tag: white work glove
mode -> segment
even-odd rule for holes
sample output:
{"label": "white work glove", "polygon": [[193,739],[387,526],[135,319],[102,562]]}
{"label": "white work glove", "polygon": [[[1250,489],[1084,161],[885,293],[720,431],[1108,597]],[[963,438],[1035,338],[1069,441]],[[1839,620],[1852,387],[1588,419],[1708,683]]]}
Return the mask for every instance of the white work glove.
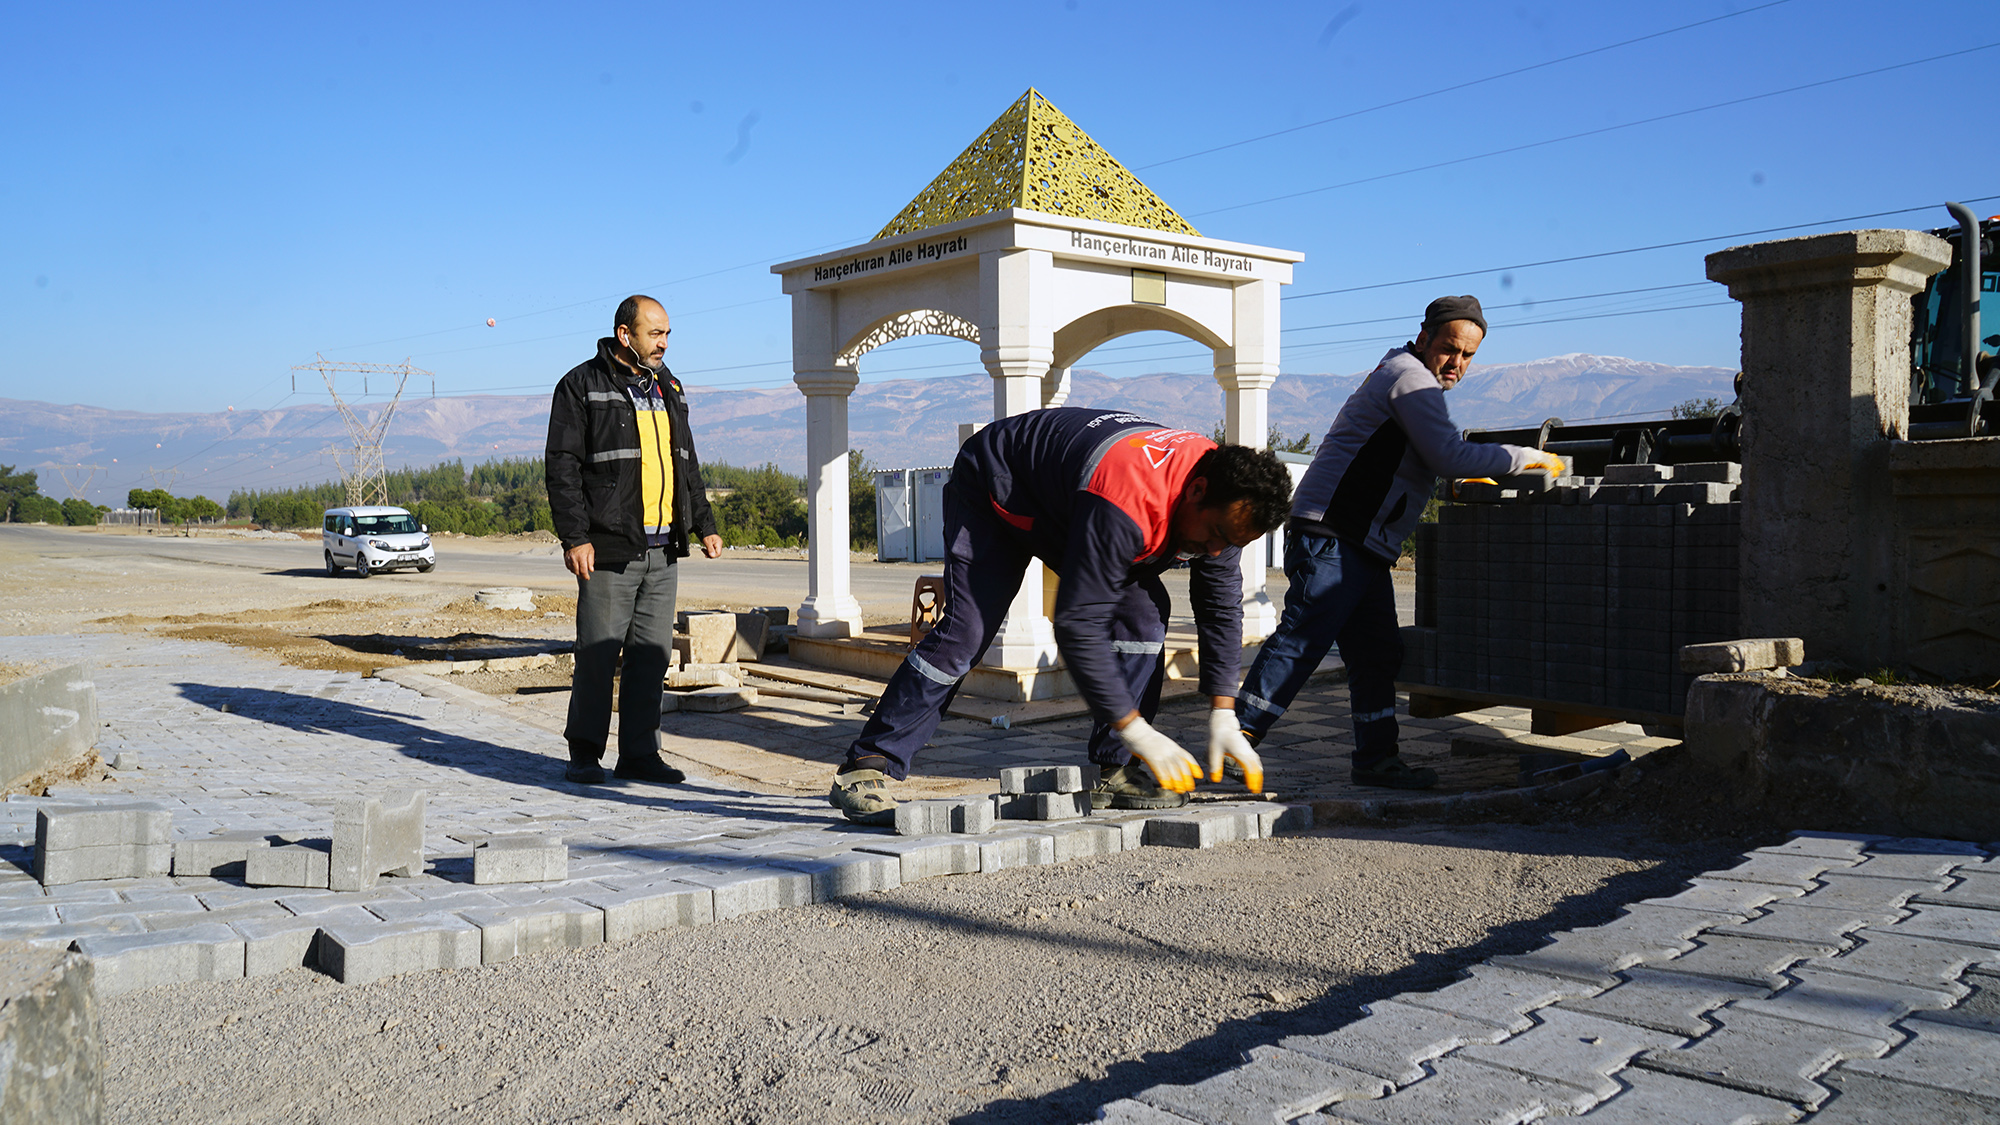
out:
{"label": "white work glove", "polygon": [[1530,450],[1529,456],[1524,465],[1524,469],[1542,468],[1555,478],[1559,478],[1566,474],[1566,467],[1562,459],[1557,455],[1546,451]]}
{"label": "white work glove", "polygon": [[1143,718],[1135,716],[1132,721],[1118,732],[1126,747],[1147,767],[1161,787],[1174,792],[1186,793],[1194,790],[1199,764],[1180,745],[1151,727]]}
{"label": "white work glove", "polygon": [[1222,781],[1224,757],[1233,758],[1242,767],[1247,788],[1253,793],[1261,793],[1263,779],[1260,759],[1241,729],[1234,709],[1214,708],[1209,713],[1208,762],[1209,781],[1216,782]]}

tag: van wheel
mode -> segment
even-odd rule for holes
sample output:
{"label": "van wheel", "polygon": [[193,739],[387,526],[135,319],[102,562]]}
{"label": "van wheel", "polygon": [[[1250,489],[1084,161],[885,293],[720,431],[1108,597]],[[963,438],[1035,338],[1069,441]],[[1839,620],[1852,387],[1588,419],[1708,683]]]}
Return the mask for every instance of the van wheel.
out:
{"label": "van wheel", "polygon": [[418,563],[416,569],[421,573],[429,573],[436,567],[434,562]]}
{"label": "van wheel", "polygon": [[372,572],[365,553],[357,552],[355,564],[356,576],[362,579],[370,577]]}
{"label": "van wheel", "polygon": [[324,553],[326,572],[328,576],[337,576],[342,568],[336,564],[330,551],[325,551]]}

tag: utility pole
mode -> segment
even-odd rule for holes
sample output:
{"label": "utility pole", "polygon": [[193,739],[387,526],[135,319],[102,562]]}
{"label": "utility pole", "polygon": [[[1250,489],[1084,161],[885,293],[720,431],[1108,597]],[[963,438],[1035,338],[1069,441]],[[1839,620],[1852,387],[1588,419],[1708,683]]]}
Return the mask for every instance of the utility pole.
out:
{"label": "utility pole", "polygon": [[58,466],[58,472],[73,499],[87,500],[86,494],[96,475],[104,470],[104,466],[93,464],[89,465],[79,464],[74,467],[82,479],[79,485],[69,468]]}
{"label": "utility pole", "polygon": [[[315,362],[294,367],[293,371],[314,370],[320,373],[337,409],[346,423],[353,444],[349,460],[343,463],[337,450],[329,449],[343,477],[347,505],[386,504],[386,475],[383,463],[383,439],[409,378],[414,375],[431,377],[433,397],[435,393],[434,373],[413,367],[407,358],[400,366],[327,361],[317,353]],[[362,375],[364,397],[368,392],[368,375],[393,376],[396,389],[381,414],[366,420],[341,397],[335,386],[335,375],[342,372]],[[296,392],[296,374],[293,387]]]}

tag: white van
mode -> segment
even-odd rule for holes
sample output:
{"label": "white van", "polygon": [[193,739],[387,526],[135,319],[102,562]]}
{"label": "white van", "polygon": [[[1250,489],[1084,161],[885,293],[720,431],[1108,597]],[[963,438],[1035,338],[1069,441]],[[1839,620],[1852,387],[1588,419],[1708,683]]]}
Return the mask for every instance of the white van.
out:
{"label": "white van", "polygon": [[324,515],[322,540],[327,574],[336,575],[347,566],[353,566],[358,577],[366,578],[376,571],[412,567],[424,573],[435,567],[435,551],[426,526],[418,524],[409,511],[394,506],[359,506],[328,509]]}

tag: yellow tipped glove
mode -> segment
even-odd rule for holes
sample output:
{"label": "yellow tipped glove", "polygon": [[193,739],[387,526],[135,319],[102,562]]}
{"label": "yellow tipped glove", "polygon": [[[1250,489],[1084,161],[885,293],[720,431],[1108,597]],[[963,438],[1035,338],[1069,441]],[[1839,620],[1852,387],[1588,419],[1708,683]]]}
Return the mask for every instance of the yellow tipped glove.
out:
{"label": "yellow tipped glove", "polygon": [[1225,757],[1233,759],[1242,767],[1247,788],[1254,793],[1261,793],[1263,780],[1261,760],[1240,728],[1234,709],[1216,708],[1209,712],[1208,769],[1210,782],[1220,782],[1223,777],[1223,765]]}
{"label": "yellow tipped glove", "polygon": [[1184,793],[1193,791],[1199,771],[1198,762],[1179,745],[1150,726],[1143,718],[1134,717],[1132,721],[1118,732],[1125,745],[1147,768],[1162,787],[1170,791]]}
{"label": "yellow tipped glove", "polygon": [[1542,468],[1549,472],[1551,476],[1559,478],[1565,474],[1567,470],[1564,462],[1558,455],[1544,451],[1531,451],[1531,456],[1523,468]]}

